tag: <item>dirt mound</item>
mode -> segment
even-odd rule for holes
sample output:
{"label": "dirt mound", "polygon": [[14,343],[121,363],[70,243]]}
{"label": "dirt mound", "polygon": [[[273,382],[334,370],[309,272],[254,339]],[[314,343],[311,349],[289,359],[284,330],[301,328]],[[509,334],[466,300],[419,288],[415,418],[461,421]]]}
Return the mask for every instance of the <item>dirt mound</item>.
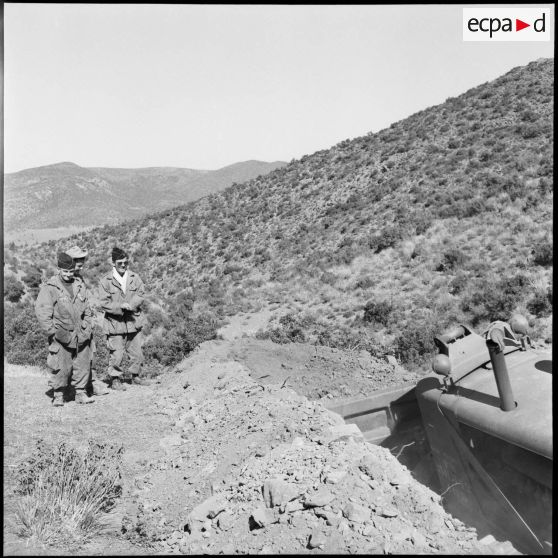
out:
{"label": "dirt mound", "polygon": [[361,395],[366,396],[375,390],[419,379],[419,374],[408,372],[396,363],[390,363],[383,359],[374,358],[369,352],[344,350],[323,346],[294,343],[280,345],[267,340],[260,340],[246,337],[237,339],[230,353],[231,357],[245,365],[254,379],[263,384],[284,384],[312,400],[323,398],[340,400]]}
{"label": "dirt mound", "polygon": [[[106,532],[73,554],[212,553],[452,553],[463,554],[512,553],[513,549],[492,541],[482,545],[474,531],[445,513],[436,494],[414,481],[409,472],[387,450],[366,443],[354,425],[347,425],[318,401],[309,400],[282,381],[264,384],[261,377],[279,362],[295,368],[304,362],[302,346],[294,348],[295,359],[285,361],[283,349],[269,357],[272,364],[257,371],[261,379],[255,380],[256,368],[231,359],[231,342],[206,342],[174,372],[166,375],[150,387],[136,386],[98,398],[94,405],[81,406],[71,403],[54,410],[44,396],[46,379],[18,374],[6,377],[6,463],[8,471],[32,449],[34,438],[47,437],[53,442],[69,439],[77,444],[91,437],[125,444],[124,495],[116,511],[106,518]],[[14,538],[12,474],[5,478],[5,515],[10,518],[6,548],[12,554],[29,552]],[[241,352],[252,346],[251,359],[256,359],[262,345],[245,342],[233,349]]]}
{"label": "dirt mound", "polygon": [[159,409],[172,418],[169,433],[161,442],[166,455],[154,463],[144,494],[137,494],[138,514],[127,525],[128,532],[145,536],[156,530],[162,550],[186,553],[296,553],[307,552],[340,553],[401,552],[488,553],[490,548],[477,542],[475,533],[445,513],[436,494],[414,481],[408,471],[385,449],[367,444],[354,426],[344,424],[341,418],[285,386],[257,383],[250,376],[250,371],[240,363],[228,361],[226,343],[205,343],[181,368],[182,391],[176,392],[176,377],[163,378]]}

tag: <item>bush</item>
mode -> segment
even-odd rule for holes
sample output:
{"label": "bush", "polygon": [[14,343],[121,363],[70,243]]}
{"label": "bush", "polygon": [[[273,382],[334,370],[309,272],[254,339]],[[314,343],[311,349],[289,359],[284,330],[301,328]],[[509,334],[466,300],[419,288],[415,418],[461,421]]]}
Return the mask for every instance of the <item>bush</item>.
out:
{"label": "bush", "polygon": [[538,317],[542,317],[549,316],[552,312],[552,286],[546,292],[542,291],[538,291],[534,293],[533,297],[529,300],[527,304],[527,308],[530,312]]}
{"label": "bush", "polygon": [[365,305],[363,318],[364,322],[373,323],[378,323],[384,326],[387,326],[393,309],[392,305],[386,301],[370,301]]}
{"label": "bush", "polygon": [[369,240],[369,247],[377,253],[387,248],[392,247],[401,239],[401,235],[402,231],[398,226],[385,226],[381,232]]}
{"label": "bush", "polygon": [[461,293],[465,288],[469,282],[468,275],[464,272],[460,270],[453,279],[449,282],[448,289],[449,293],[453,295],[457,295]]}
{"label": "bush", "polygon": [[509,277],[504,277],[498,281],[493,281],[488,278],[478,279],[471,285],[472,292],[462,300],[461,309],[470,313],[472,325],[476,325],[483,320],[493,321],[496,320],[507,320],[514,309],[528,294],[528,281],[525,275],[518,273],[517,275]]}
{"label": "bush", "polygon": [[280,344],[284,344],[292,342],[302,343],[307,341],[307,334],[305,333],[312,322],[308,317],[301,317],[293,312],[282,316],[279,320],[279,327],[270,328],[265,331],[259,331],[255,336],[260,339],[269,339],[274,342]]}
{"label": "bush", "polygon": [[22,280],[25,284],[30,292],[32,297],[36,297],[38,293],[42,280],[42,274],[41,270],[35,267],[27,267],[25,270],[26,274],[22,278]]}
{"label": "bush", "polygon": [[12,275],[9,275],[4,278],[4,298],[10,302],[15,303],[19,301],[25,292],[25,288],[21,282],[17,280],[17,278]]}
{"label": "bush", "polygon": [[110,510],[122,492],[121,479],[121,468],[122,446],[116,447],[89,441],[87,450],[82,454],[62,443],[53,448],[39,440],[35,451],[30,458],[21,464],[16,474],[17,484],[16,492],[23,497],[17,506],[16,517],[20,527],[20,537],[32,537],[43,543],[66,542],[81,543],[99,530],[101,514]]}
{"label": "bush", "polygon": [[23,365],[27,364],[44,366],[48,353],[48,345],[46,335],[41,331],[35,315],[33,304],[26,304],[18,303],[18,304],[5,306],[4,325],[4,354],[8,362]]}
{"label": "bush", "polygon": [[155,335],[144,347],[144,354],[147,365],[153,366],[157,369],[161,366],[173,366],[183,359],[201,343],[208,340],[215,339],[217,335],[216,331],[219,325],[213,314],[206,313],[195,316],[182,316],[179,321],[173,322],[170,328],[162,335]]}
{"label": "bush", "polygon": [[397,356],[402,363],[408,365],[416,365],[421,364],[435,353],[434,336],[439,334],[442,328],[442,323],[437,323],[434,321],[422,320],[408,325],[402,329],[394,341]]}
{"label": "bush", "polygon": [[545,267],[550,267],[553,263],[553,243],[549,238],[545,238],[539,242],[532,250],[532,260],[535,265],[539,265]]}
{"label": "bush", "polygon": [[467,257],[459,248],[453,247],[446,250],[439,265],[437,266],[436,271],[441,272],[454,270],[458,267],[462,266],[465,261],[466,261]]}

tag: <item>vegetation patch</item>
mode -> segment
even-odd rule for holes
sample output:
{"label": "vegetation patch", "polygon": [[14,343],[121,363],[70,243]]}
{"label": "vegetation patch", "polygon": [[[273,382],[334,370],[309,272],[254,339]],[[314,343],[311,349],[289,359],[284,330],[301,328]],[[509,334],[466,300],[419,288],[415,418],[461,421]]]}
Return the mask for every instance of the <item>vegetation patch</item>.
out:
{"label": "vegetation patch", "polygon": [[40,439],[32,456],[20,465],[17,472],[17,486],[16,491],[21,497],[17,504],[16,517],[20,528],[19,535],[26,538],[31,538],[40,543],[74,545],[83,543],[100,530],[102,514],[111,510],[122,493],[121,478],[121,470],[122,446],[113,446],[90,441],[84,453],[61,442],[54,448]]}

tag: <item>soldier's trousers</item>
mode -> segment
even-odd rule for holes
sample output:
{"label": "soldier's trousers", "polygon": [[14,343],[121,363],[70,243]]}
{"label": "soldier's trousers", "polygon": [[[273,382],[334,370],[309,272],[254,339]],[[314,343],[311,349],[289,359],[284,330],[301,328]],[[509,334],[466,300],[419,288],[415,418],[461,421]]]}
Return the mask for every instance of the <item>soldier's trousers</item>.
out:
{"label": "soldier's trousers", "polygon": [[90,341],[91,351],[90,357],[91,357],[90,369],[91,367],[91,381],[95,381],[98,380],[97,372],[96,359],[96,355],[97,351],[96,347],[96,343],[93,334]]}
{"label": "soldier's trousers", "polygon": [[89,342],[78,348],[69,348],[54,340],[49,346],[49,354],[47,358],[47,367],[50,371],[49,386],[55,390],[66,388],[70,383],[76,389],[85,389],[89,381],[90,373],[90,346]]}
{"label": "soldier's trousers", "polygon": [[[128,377],[139,374],[144,360],[142,349],[142,334],[140,330],[136,332],[116,335],[107,335],[107,345],[110,354],[108,374],[112,377]],[[123,356],[127,353],[130,359],[130,366],[127,374],[123,374],[122,365]]]}

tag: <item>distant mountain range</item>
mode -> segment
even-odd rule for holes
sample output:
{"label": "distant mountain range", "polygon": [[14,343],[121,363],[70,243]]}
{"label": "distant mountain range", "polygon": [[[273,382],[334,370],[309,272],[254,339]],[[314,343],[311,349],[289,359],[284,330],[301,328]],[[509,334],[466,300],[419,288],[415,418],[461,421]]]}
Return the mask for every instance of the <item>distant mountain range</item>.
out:
{"label": "distant mountain range", "polygon": [[110,168],[86,168],[67,162],[23,170],[5,175],[4,198],[4,226],[6,231],[77,226],[84,227],[118,223],[154,212],[178,206],[224,189],[234,183],[240,183],[284,166],[285,162],[264,162],[252,160],[231,165],[214,171],[169,167],[154,167],[134,169]]}

